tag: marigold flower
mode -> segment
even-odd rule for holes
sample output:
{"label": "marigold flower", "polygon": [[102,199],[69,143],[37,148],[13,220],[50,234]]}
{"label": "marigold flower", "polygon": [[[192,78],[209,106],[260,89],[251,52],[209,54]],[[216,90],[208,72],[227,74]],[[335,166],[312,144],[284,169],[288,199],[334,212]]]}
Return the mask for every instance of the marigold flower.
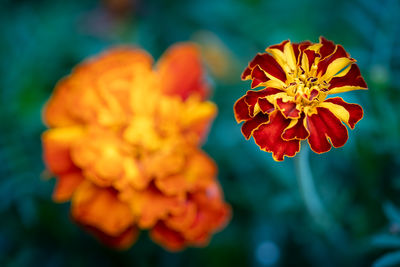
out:
{"label": "marigold flower", "polygon": [[363,116],[363,111],[360,105],[346,103],[341,97],[328,98],[330,95],[354,90],[367,89],[367,86],[354,59],[350,57],[343,47],[321,37],[319,43],[312,43],[308,41],[297,43],[292,43],[287,40],[279,44],[268,47],[265,53],[259,53],[249,64],[242,74],[242,80],[252,80],[251,88],[264,87],[260,90],[250,90],[234,104],[235,117],[238,123],[243,122],[242,133],[248,140],[252,135],[256,143],[263,151],[271,152],[275,161],[282,161],[284,156],[293,157],[300,149],[300,140],[307,140],[312,150],[317,153],[323,153],[330,150],[331,146],[340,147],[344,145],[348,138],[348,133],[344,123],[352,129]]}
{"label": "marigold flower", "polygon": [[58,179],[53,195],[54,200],[60,202],[71,200],[71,212],[73,219],[108,245],[120,248],[126,248],[132,245],[141,229],[150,229],[154,240],[169,249],[176,250],[189,245],[205,245],[211,234],[222,227],[229,218],[230,207],[224,202],[216,177],[216,165],[199,147],[207,134],[208,128],[216,113],[216,106],[207,100],[208,87],[203,78],[203,71],[197,47],[191,44],[179,44],[170,48],[160,60],[154,69],[152,59],[146,52],[136,48],[122,47],[110,50],[77,66],[70,75],[59,83],[44,110],[44,120],[50,128],[42,136],[44,156],[47,167]]}

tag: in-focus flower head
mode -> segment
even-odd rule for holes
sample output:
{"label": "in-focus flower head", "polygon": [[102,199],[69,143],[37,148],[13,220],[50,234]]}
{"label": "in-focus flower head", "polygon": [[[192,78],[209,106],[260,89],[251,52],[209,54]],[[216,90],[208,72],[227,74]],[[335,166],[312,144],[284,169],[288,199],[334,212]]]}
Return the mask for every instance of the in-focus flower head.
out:
{"label": "in-focus flower head", "polygon": [[312,43],[308,41],[297,43],[292,43],[287,40],[279,44],[268,47],[265,53],[259,53],[249,64],[242,74],[242,80],[252,80],[251,88],[261,87],[261,90],[250,90],[234,104],[235,117],[238,123],[243,122],[242,133],[248,139],[252,136],[259,147],[264,151],[271,152],[275,161],[282,161],[285,156],[293,157],[300,149],[300,140],[307,140],[312,150],[317,153],[323,153],[330,150],[331,146],[340,147],[344,145],[349,137],[345,124],[354,130],[355,125],[363,116],[363,111],[360,105],[347,103],[341,97],[330,97],[331,95],[354,90],[367,89],[367,86],[354,59],[345,51],[343,47],[321,37],[319,43]]}
{"label": "in-focus flower head", "polygon": [[123,47],[112,49],[77,66],[70,75],[59,83],[44,110],[44,120],[50,128],[43,135],[44,158],[48,169],[57,176],[57,183],[53,196],[55,201],[71,201],[71,211],[73,219],[108,245],[126,249],[133,243],[141,229],[150,229],[154,240],[169,249],[176,250],[192,245],[205,245],[210,236],[228,221],[230,209],[223,199],[216,176],[216,165],[199,147],[207,134],[208,128],[216,113],[216,105],[206,100],[209,89],[203,78],[203,71],[197,47],[192,44],[179,44],[170,48],[153,68],[152,58],[145,52],[137,48]]}

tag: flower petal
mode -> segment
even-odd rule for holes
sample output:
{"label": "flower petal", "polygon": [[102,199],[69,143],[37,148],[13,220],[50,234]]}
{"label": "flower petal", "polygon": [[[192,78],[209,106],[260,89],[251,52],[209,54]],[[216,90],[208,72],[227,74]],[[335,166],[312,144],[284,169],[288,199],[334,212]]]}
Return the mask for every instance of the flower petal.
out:
{"label": "flower petal", "polygon": [[[248,91],[246,95],[244,101],[248,104],[249,108],[249,114],[252,118],[253,117],[261,110],[261,106],[260,105],[259,100],[268,96],[277,94],[283,92],[280,90],[275,88],[271,88],[269,87],[259,91],[251,91],[253,90]],[[271,106],[269,106],[266,102],[262,101],[261,104],[262,106],[263,104],[263,108],[265,111],[270,110]]]}
{"label": "flower petal", "polygon": [[289,101],[285,102],[280,98],[279,97],[276,101],[278,107],[282,113],[285,117],[286,118],[300,118],[300,112],[301,112],[298,108],[297,110],[297,105],[295,102]]}
{"label": "flower petal", "polygon": [[266,49],[266,51],[270,53],[276,60],[285,71],[293,71],[296,69],[297,61],[291,42],[289,40],[285,40],[287,41],[284,41],[280,44],[271,46]]}
{"label": "flower petal", "polygon": [[177,44],[168,49],[158,62],[158,68],[161,78],[162,90],[168,95],[176,95],[181,96],[184,100],[194,94],[201,96],[203,99],[207,97],[209,90],[204,78],[203,68],[202,66],[200,52],[197,46],[193,44],[184,43],[180,44]]}
{"label": "flower petal", "polygon": [[52,127],[62,127],[69,126],[73,124],[85,124],[93,122],[95,120],[104,121],[121,120],[126,114],[126,108],[128,105],[128,97],[133,87],[132,83],[143,83],[145,79],[143,74],[151,71],[152,58],[146,52],[139,49],[127,47],[117,47],[88,60],[80,64],[72,71],[71,75],[67,77],[57,84],[52,97],[44,108],[43,115],[45,122]]}
{"label": "flower petal", "polygon": [[247,80],[252,78],[251,77],[252,69],[248,67],[246,67],[246,68],[243,72],[241,76],[242,81],[243,80]]}
{"label": "flower petal", "polygon": [[258,66],[263,70],[270,79],[276,79],[280,80],[283,85],[286,80],[286,75],[284,71],[277,61],[274,58],[274,57],[267,53],[258,53],[256,57],[249,63],[250,68],[254,68]]}
{"label": "flower petal", "polygon": [[130,205],[135,214],[139,217],[138,222],[138,227],[146,229],[153,227],[159,219],[164,219],[170,213],[175,213],[184,209],[182,195],[170,196],[165,195],[157,188],[153,185],[150,185],[148,188],[142,191],[138,191],[132,192],[131,196],[127,198],[122,198],[130,201]]}
{"label": "flower petal", "polygon": [[300,43],[294,43],[292,44],[294,53],[296,60],[298,66],[303,52],[303,51],[309,47],[312,43],[309,41],[304,41]]}
{"label": "flower petal", "polygon": [[111,188],[101,188],[85,180],[76,191],[72,200],[71,211],[73,218],[82,224],[91,226],[96,228],[111,236],[118,236],[134,223],[134,218],[129,206],[118,199],[117,192]]}
{"label": "flower petal", "polygon": [[311,101],[316,97],[319,95],[319,91],[316,89],[312,89],[308,98],[309,101]]}
{"label": "flower petal", "polygon": [[189,195],[184,207],[180,212],[172,214],[158,222],[153,228],[150,233],[152,239],[156,242],[160,243],[165,246],[170,250],[174,251],[179,250],[185,245],[204,246],[208,243],[211,234],[225,226],[230,217],[230,207],[223,202],[223,198],[221,190],[218,184],[214,182],[206,187],[194,192]]}
{"label": "flower petal", "polygon": [[196,99],[190,98],[185,101],[185,107],[180,115],[181,117],[182,126],[181,126],[186,133],[191,134],[198,137],[199,142],[205,140],[207,136],[213,120],[218,112],[217,106],[213,102],[209,101],[204,101],[200,102]]}
{"label": "flower petal", "polygon": [[316,107],[317,114],[307,115],[306,119],[307,125],[307,129],[310,134],[308,141],[312,150],[317,153],[323,153],[329,151],[331,148],[331,144],[327,141],[329,140],[334,147],[339,147],[343,146],[346,142],[348,138],[348,133],[346,128],[341,122],[329,109],[322,107]]}
{"label": "flower petal", "polygon": [[342,121],[346,123],[351,129],[354,129],[356,123],[362,119],[363,115],[363,110],[361,106],[356,104],[352,104],[345,102],[342,98],[338,97],[334,97],[334,98],[327,99],[322,103],[319,105],[322,107],[328,108],[332,113]]}
{"label": "flower petal", "polygon": [[306,114],[302,113],[300,118],[298,119],[292,119],[290,123],[285,129],[282,134],[282,138],[287,141],[295,139],[302,140],[304,140],[308,138],[309,134],[305,126],[305,115]]}
{"label": "flower petal", "polygon": [[124,159],[130,155],[124,150],[124,144],[117,136],[113,136],[110,132],[93,128],[91,132],[89,129],[87,135],[76,143],[74,145],[71,151],[72,161],[83,170],[85,176],[97,185],[105,187],[107,186],[111,186],[113,182],[123,175],[124,169]]}
{"label": "flower petal", "polygon": [[170,215],[165,221],[165,223],[168,227],[177,231],[184,231],[188,229],[194,222],[196,218],[197,214],[197,207],[194,202],[188,201],[190,202],[185,203],[185,207],[182,211],[181,213],[175,214]]}
{"label": "flower petal", "polygon": [[213,183],[203,191],[198,191],[192,194],[190,199],[197,205],[197,215],[192,225],[187,230],[182,232],[185,238],[192,244],[198,246],[204,246],[208,243],[210,238],[209,235],[225,226],[230,217],[230,207],[222,201],[222,193],[218,183]]}
{"label": "flower petal", "polygon": [[79,171],[80,172],[76,172],[66,173],[58,176],[56,185],[54,189],[52,197],[55,202],[64,202],[69,200],[72,196],[75,191],[84,179],[84,178],[81,172]]}
{"label": "flower petal", "polygon": [[185,245],[186,241],[182,235],[178,232],[170,228],[163,222],[159,222],[151,229],[150,234],[150,236],[153,241],[160,244],[168,250],[172,252],[175,252],[181,250]]}
{"label": "flower petal", "polygon": [[258,113],[255,117],[248,120],[243,124],[241,130],[246,139],[248,140],[256,129],[261,125],[268,122],[269,121],[269,117],[268,114]]}
{"label": "flower petal", "polygon": [[60,128],[48,130],[42,135],[43,153],[44,160],[48,169],[55,174],[61,174],[79,170],[79,169],[72,160],[71,155],[71,148],[81,137],[83,133],[82,128],[78,127],[68,127],[64,128]]}
{"label": "flower petal", "polygon": [[256,87],[261,85],[269,80],[270,80],[265,73],[259,66],[255,66],[252,71],[251,74],[252,80],[251,87],[252,89]]}
{"label": "flower petal", "polygon": [[322,45],[320,49],[319,48],[319,53],[321,57],[321,61],[322,60],[333,53],[334,52],[336,47],[334,43],[321,36],[320,38],[320,42]]}
{"label": "flower petal", "polygon": [[352,63],[356,61],[355,60],[349,57],[349,55],[344,49],[341,45],[336,45],[336,48],[334,52],[330,55],[318,62],[318,76],[321,77],[321,75],[324,79],[328,79],[336,74],[341,70]]}
{"label": "flower petal", "polygon": [[268,114],[272,112],[275,108],[275,106],[266,99],[268,98],[259,98],[258,100],[258,104],[260,108],[260,109],[263,113]]}
{"label": "flower petal", "polygon": [[213,182],[215,183],[210,184],[205,188],[203,190],[199,190],[191,195],[191,199],[197,204],[198,208],[204,212],[209,213],[213,218],[208,224],[208,226],[217,229],[221,229],[221,226],[226,224],[230,216],[231,211],[230,206],[223,201],[223,192],[221,187],[218,182]]}
{"label": "flower petal", "polygon": [[281,138],[282,133],[290,123],[290,120],[285,118],[280,111],[275,111],[270,115],[270,119],[269,123],[263,124],[257,129],[253,132],[253,136],[256,143],[263,150],[268,152],[272,152],[274,160],[278,161],[282,161],[284,158],[284,156],[293,157],[300,149],[300,143],[298,140],[294,140],[286,141]]}
{"label": "flower petal", "polygon": [[181,195],[192,191],[197,188],[201,187],[205,187],[214,181],[215,175],[216,177],[217,168],[215,164],[209,156],[200,150],[193,150],[190,154],[186,156],[186,161],[184,166],[182,166],[178,172],[172,175],[155,180],[155,184],[159,190],[163,192],[166,196],[177,195]]}
{"label": "flower petal", "polygon": [[315,60],[315,58],[319,56],[316,51],[307,49],[303,51],[302,55],[301,66],[303,70],[308,74]]}
{"label": "flower petal", "polygon": [[250,119],[251,117],[249,113],[249,107],[245,100],[246,95],[237,100],[236,103],[234,105],[234,112],[236,121],[239,123],[246,120]]}
{"label": "flower petal", "polygon": [[274,45],[270,46],[265,50],[268,52],[269,52],[269,50],[275,51],[275,50],[279,51],[284,52],[285,45],[289,42],[290,42],[289,40],[285,40],[283,41],[279,44]]}
{"label": "flower petal", "polygon": [[335,59],[332,63],[329,64],[329,65],[321,79],[324,80],[328,80],[336,74],[337,74],[342,70],[348,66],[355,62],[355,60],[353,59],[343,57]]}
{"label": "flower petal", "polygon": [[347,74],[341,77],[334,77],[329,81],[330,85],[328,89],[328,94],[332,94],[345,92],[355,90],[363,89],[367,89],[367,85],[361,75],[359,67],[355,64],[352,64]]}

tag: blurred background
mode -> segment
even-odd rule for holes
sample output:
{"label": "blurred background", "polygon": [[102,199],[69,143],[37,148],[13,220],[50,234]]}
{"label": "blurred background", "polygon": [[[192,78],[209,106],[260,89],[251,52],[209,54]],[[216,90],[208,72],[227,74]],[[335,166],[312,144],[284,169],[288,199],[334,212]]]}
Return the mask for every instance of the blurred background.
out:
{"label": "blurred background", "polygon": [[[400,156],[400,23],[400,4],[398,0],[329,0],[325,1],[219,0],[105,0],[101,1],[79,0],[72,1],[52,0],[18,1],[0,0],[0,266],[240,266],[396,266],[400,266]],[[41,120],[41,110],[58,80],[69,73],[74,66],[82,60],[114,45],[131,44],[144,48],[157,59],[167,47],[176,42],[189,40],[196,42],[201,46],[213,92],[212,98],[220,109],[204,148],[218,162],[220,179],[227,201],[233,206],[233,217],[228,227],[214,236],[207,248],[190,248],[178,253],[170,253],[150,241],[146,233],[142,233],[137,243],[127,251],[119,252],[106,248],[72,222],[69,217],[69,204],[54,204],[50,197],[56,180],[47,178],[42,158],[40,135],[46,129]],[[364,118],[350,134],[349,140],[345,146],[321,155],[311,154],[310,162],[317,189],[331,221],[329,227],[321,225],[307,211],[299,190],[293,158],[278,164],[272,160],[271,154],[260,151],[253,141],[246,141],[234,119],[232,104],[250,88],[250,83],[241,81],[239,76],[249,60],[268,46],[289,38],[295,42],[306,40],[317,42],[320,35],[341,44],[356,59],[370,90],[350,92],[342,96],[349,102],[362,104],[365,112]]]}

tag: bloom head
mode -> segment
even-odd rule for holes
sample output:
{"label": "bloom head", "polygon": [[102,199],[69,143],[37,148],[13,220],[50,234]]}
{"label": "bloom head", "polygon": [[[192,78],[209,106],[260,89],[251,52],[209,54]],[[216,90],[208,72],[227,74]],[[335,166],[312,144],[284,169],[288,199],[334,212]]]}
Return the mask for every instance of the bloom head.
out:
{"label": "bloom head", "polygon": [[242,128],[243,134],[248,140],[252,135],[257,145],[264,151],[271,152],[275,161],[282,161],[285,156],[293,157],[300,149],[300,140],[307,140],[312,150],[317,153],[323,153],[330,150],[331,146],[340,147],[344,145],[348,138],[348,133],[344,123],[352,129],[363,116],[363,111],[360,105],[347,103],[340,97],[329,97],[333,94],[368,88],[354,59],[350,57],[343,47],[321,37],[319,43],[304,42],[298,43],[292,43],[288,40],[276,45],[271,46],[266,49],[266,53],[259,53],[249,64],[242,74],[242,79],[252,81],[251,88],[262,87],[262,90],[250,90],[234,104],[235,117],[238,123],[244,121]]}
{"label": "bloom head", "polygon": [[[116,48],[78,65],[70,75],[59,83],[44,110],[44,120],[50,128],[43,135],[44,159],[49,170],[57,176],[57,183],[53,196],[55,201],[71,201],[71,211],[73,219],[97,236],[100,240],[114,247],[127,248],[133,243],[140,229],[152,229],[162,224],[181,235],[179,247],[169,233],[158,231],[155,240],[170,249],[180,249],[188,245],[206,244],[190,238],[194,227],[199,223],[204,226],[200,232],[204,241],[229,219],[229,206],[224,202],[222,194],[207,198],[208,188],[220,188],[216,178],[216,165],[199,147],[207,134],[208,128],[216,113],[216,105],[206,100],[208,87],[203,78],[203,72],[197,47],[191,44],[179,44],[169,49],[153,69],[153,59],[145,52],[139,49],[127,47]],[[207,224],[208,217],[198,214],[214,214],[223,214],[216,224]],[[217,206],[216,211],[203,208],[204,204],[193,196],[203,196],[211,206]],[[186,220],[183,226],[178,223],[178,218],[184,218],[189,205],[191,214],[196,220]]]}

